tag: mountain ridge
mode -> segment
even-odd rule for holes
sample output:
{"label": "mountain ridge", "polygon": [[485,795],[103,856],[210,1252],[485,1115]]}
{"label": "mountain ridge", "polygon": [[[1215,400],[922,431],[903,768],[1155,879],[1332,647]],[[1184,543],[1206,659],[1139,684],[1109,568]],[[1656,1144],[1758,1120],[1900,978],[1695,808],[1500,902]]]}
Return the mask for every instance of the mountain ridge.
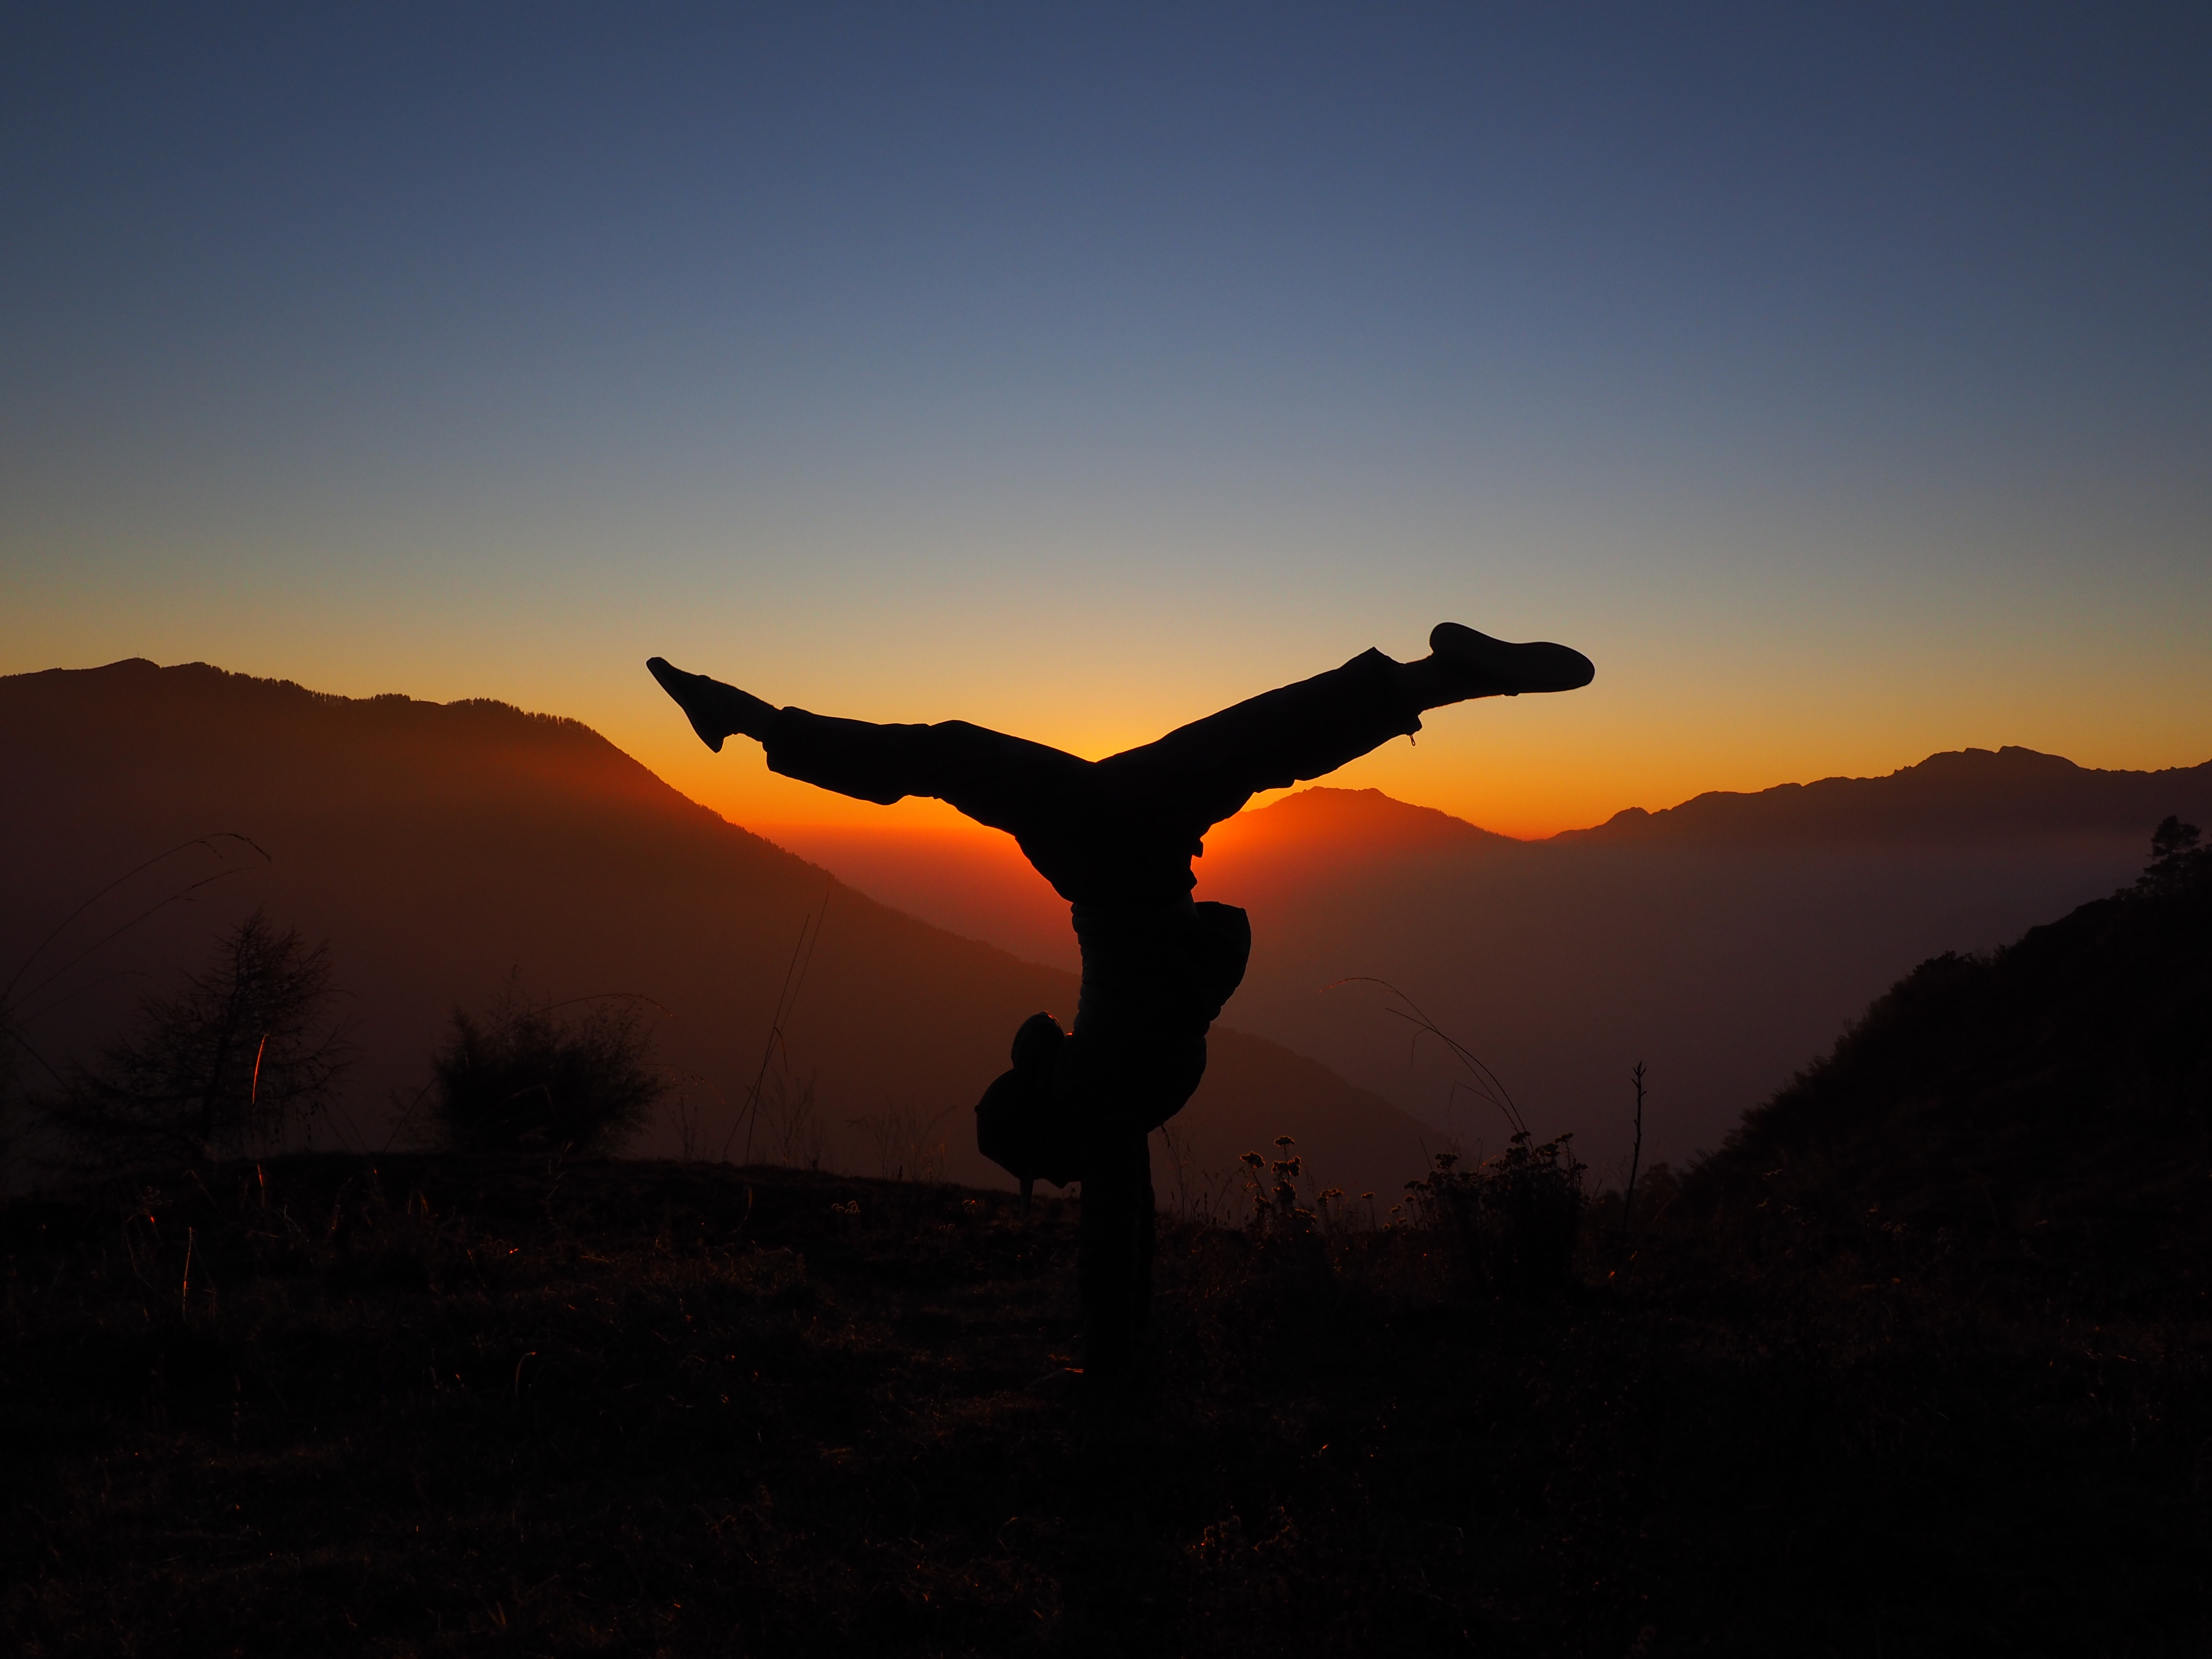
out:
{"label": "mountain ridge", "polygon": [[[2152,804],[2169,795],[2198,800],[2212,798],[2212,763],[2155,770],[2097,769],[2021,745],[2007,745],[1996,750],[1972,747],[1942,751],[1879,777],[1830,776],[1807,783],[1784,783],[1756,792],[1711,791],[1657,812],[1632,807],[1589,829],[1561,832],[1551,840],[1703,838],[1710,842],[1844,838],[1880,832],[1936,839],[2002,839],[2037,834],[2100,833],[2158,821]],[[2026,807],[2035,814],[2025,823],[2017,815]]]}
{"label": "mountain ridge", "polygon": [[[1329,841],[1347,851],[1396,850],[1414,847],[1528,847],[1591,840],[1741,839],[1840,836],[1881,828],[1984,837],[1993,830],[2040,834],[2131,830],[2161,792],[2212,803],[2212,759],[2192,766],[2149,769],[2088,768],[2055,754],[2012,744],[1937,751],[1887,774],[1783,782],[1754,791],[1706,790],[1667,808],[1623,807],[1599,824],[1525,839],[1491,830],[1458,815],[1367,788],[1313,785],[1217,825],[1212,840],[1229,832],[1252,839],[1299,835]],[[307,706],[328,710],[459,711],[514,716],[599,750],[638,779],[757,839],[769,839],[684,796],[585,722],[483,696],[441,703],[393,691],[357,698],[314,690],[295,681],[245,675],[201,661],[165,666],[136,656],[88,669],[52,668],[0,678],[0,684],[66,683],[71,677],[105,676],[103,688],[151,675],[198,676],[208,684],[241,683],[295,696]],[[2041,817],[2026,823],[2014,814],[2036,789],[2046,805]],[[1825,809],[1826,823],[1807,822]]]}
{"label": "mountain ridge", "polygon": [[1313,785],[1218,826],[1214,833],[1280,839],[1296,834],[1357,850],[1478,845],[1495,848],[1590,842],[1704,840],[1723,843],[1856,839],[1876,833],[1932,839],[1991,839],[2136,829],[2153,801],[2212,801],[2212,763],[2156,769],[2095,769],[2021,745],[1939,751],[1887,774],[1781,783],[1754,791],[1706,791],[1665,808],[1625,807],[1599,824],[1536,837],[1511,837],[1439,809],[1398,799],[1380,791]]}
{"label": "mountain ridge", "polygon": [[[792,1056],[792,1094],[812,1088],[828,1145],[849,1164],[896,1141],[940,1136],[946,1175],[988,1182],[966,1120],[1021,1019],[1040,1009],[1073,1013],[1073,977],[899,913],[680,793],[587,726],[485,699],[345,698],[211,666],[125,662],[0,678],[0,771],[33,810],[0,820],[0,851],[33,877],[0,895],[0,959],[12,965],[85,896],[166,848],[190,847],[216,830],[247,835],[274,857],[223,871],[205,843],[116,894],[79,929],[86,939],[145,906],[147,920],[31,1010],[56,1052],[81,1051],[126,1018],[131,992],[197,964],[215,930],[253,903],[332,945],[373,1054],[354,1103],[364,1133],[381,1135],[386,1099],[410,1092],[450,1008],[489,996],[517,965],[533,988],[562,995],[633,993],[658,1010],[663,1054],[690,1079],[708,1147],[717,1146],[762,1064],[763,1044]],[[1419,1170],[1430,1131],[1315,1060],[1231,1026],[1218,1029],[1209,1079],[1176,1126],[1206,1172],[1234,1168],[1237,1154],[1287,1132],[1364,1185],[1391,1184]],[[817,945],[795,1011],[770,1037],[796,942]],[[162,886],[205,875],[216,882],[181,903]]]}

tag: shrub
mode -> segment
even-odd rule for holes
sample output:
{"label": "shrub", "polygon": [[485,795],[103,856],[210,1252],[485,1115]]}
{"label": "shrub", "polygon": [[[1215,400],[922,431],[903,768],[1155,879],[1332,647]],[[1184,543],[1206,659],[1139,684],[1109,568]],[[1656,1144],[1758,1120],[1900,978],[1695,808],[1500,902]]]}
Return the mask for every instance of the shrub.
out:
{"label": "shrub", "polygon": [[611,1153],[645,1126],[672,1086],[651,1060],[651,1038],[636,1001],[607,1002],[568,1014],[556,1004],[528,1000],[511,984],[486,1018],[455,1007],[448,1036],[433,1056],[433,1111],[449,1145],[465,1151],[543,1149]]}
{"label": "shrub", "polygon": [[327,945],[308,945],[295,928],[280,931],[258,910],[221,937],[205,973],[187,976],[187,988],[176,996],[143,1001],[137,1030],[102,1050],[97,1065],[74,1065],[58,1095],[40,1103],[44,1120],[83,1161],[99,1166],[136,1166],[180,1158],[195,1160],[275,1146],[293,1130],[311,1131],[334,1098],[337,1083],[356,1055],[349,1041],[327,1017],[332,994]]}
{"label": "shrub", "polygon": [[1537,1299],[1558,1293],[1570,1285],[1586,1198],[1581,1180],[1586,1168],[1572,1157],[1571,1133],[1540,1145],[1522,1128],[1512,1133],[1507,1150],[1464,1170],[1454,1152],[1437,1153],[1434,1169],[1420,1181],[1407,1183],[1417,1219],[1437,1236],[1461,1288],[1518,1299]]}
{"label": "shrub", "polygon": [[1319,1224],[1314,1209],[1300,1203],[1297,1182],[1304,1174],[1303,1158],[1292,1152],[1294,1139],[1286,1135],[1275,1138],[1278,1156],[1272,1160],[1254,1151],[1241,1157],[1254,1209],[1247,1229],[1255,1237],[1279,1241],[1304,1240],[1318,1237]]}

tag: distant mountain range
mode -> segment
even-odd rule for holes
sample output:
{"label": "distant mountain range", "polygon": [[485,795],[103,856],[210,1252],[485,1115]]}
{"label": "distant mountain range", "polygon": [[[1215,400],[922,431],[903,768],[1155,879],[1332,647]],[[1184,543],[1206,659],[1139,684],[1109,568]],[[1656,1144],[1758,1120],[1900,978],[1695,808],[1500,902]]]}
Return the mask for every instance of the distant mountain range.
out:
{"label": "distant mountain range", "polygon": [[[1461,1070],[1440,1043],[1417,1037],[1395,999],[1361,976],[1387,981],[1498,1071],[1534,1123],[1579,1131],[1585,1151],[1602,1164],[1623,1150],[1632,1064],[1651,1068],[1647,1154],[1676,1159],[1720,1141],[1742,1113],[1785,1083],[1902,972],[1932,954],[1988,948],[2128,882],[2144,862],[2150,830],[2170,811],[2212,823],[2212,764],[2156,772],[2099,771],[2022,748],[1944,753],[1881,779],[1832,779],[1744,794],[1710,793],[1663,811],[1625,811],[1598,828],[1526,843],[1370,790],[1309,789],[1216,827],[1200,866],[1200,894],[1249,908],[1257,939],[1251,971],[1228,1017],[1324,1060],[1356,1082],[1471,1141],[1496,1142],[1503,1119],[1455,1086]],[[1065,908],[1008,848],[951,835],[916,839],[778,827],[771,832],[880,896],[951,928],[1022,947],[1064,948]]]}
{"label": "distant mountain range", "polygon": [[[763,840],[686,799],[585,726],[491,703],[343,699],[218,671],[136,662],[0,679],[0,769],[10,788],[0,842],[19,878],[0,894],[0,979],[85,896],[158,852],[216,829],[245,832],[271,854],[125,934],[28,1000],[27,1014],[58,1052],[114,1028],[139,988],[191,962],[223,920],[255,902],[333,943],[368,1053],[352,1107],[365,1135],[416,1085],[447,1009],[489,996],[512,968],[548,995],[634,991],[666,1010],[661,1044],[703,1103],[699,1139],[714,1151],[761,1062],[777,1000],[810,916],[826,918],[787,1037],[796,1079],[811,1076],[836,1157],[866,1173],[902,1125],[943,1115],[952,1175],[980,1179],[966,1115],[1024,1014],[1073,1006],[1066,908],[1001,837],[770,825]],[[2129,881],[2142,863],[2150,828],[2170,811],[2212,823],[2212,765],[2150,773],[2097,771],[2014,748],[1940,755],[1881,779],[1833,779],[1620,814],[1598,828],[1527,843],[1375,792],[1311,788],[1216,827],[1200,864],[1200,895],[1247,906],[1258,939],[1249,975],[1225,1015],[1206,1088],[1178,1124],[1204,1169],[1288,1132],[1328,1180],[1358,1191],[1402,1181],[1442,1135],[1494,1145],[1504,1120],[1462,1087],[1462,1068],[1376,981],[1385,981],[1493,1067],[1537,1127],[1575,1129],[1601,1166],[1623,1148],[1631,1064],[1651,1068],[1646,1155],[1675,1159],[1717,1142],[1913,963],[1945,951],[1985,949]],[[125,884],[44,952],[26,986],[213,861],[194,852]]]}
{"label": "distant mountain range", "polygon": [[[620,992],[651,999],[664,1057],[690,1079],[699,1148],[716,1154],[769,1048],[770,1025],[803,938],[819,933],[784,1036],[794,1086],[811,1079],[830,1157],[862,1174],[915,1154],[915,1125],[941,1121],[948,1177],[985,1182],[993,1172],[974,1152],[971,1109],[1028,1013],[1073,1012],[1072,977],[901,914],[684,798],[584,726],[482,701],[438,706],[397,696],[352,701],[197,665],[165,668],[138,661],[0,678],[0,851],[14,877],[0,894],[0,983],[25,966],[14,994],[22,1027],[52,1063],[117,1030],[138,994],[195,966],[222,926],[256,904],[331,945],[365,1060],[352,1080],[350,1135],[374,1146],[428,1073],[428,1056],[453,1004],[482,1005],[514,969],[531,989],[557,999]],[[1206,1085],[1175,1127],[1200,1170],[1229,1170],[1239,1153],[1287,1133],[1342,1185],[1389,1189],[1420,1169],[1430,1130],[1315,1061],[1234,1030],[1218,1030]],[[216,831],[250,836],[189,847],[118,885],[72,921],[77,906],[150,859]],[[673,1119],[639,1150],[677,1151]]]}

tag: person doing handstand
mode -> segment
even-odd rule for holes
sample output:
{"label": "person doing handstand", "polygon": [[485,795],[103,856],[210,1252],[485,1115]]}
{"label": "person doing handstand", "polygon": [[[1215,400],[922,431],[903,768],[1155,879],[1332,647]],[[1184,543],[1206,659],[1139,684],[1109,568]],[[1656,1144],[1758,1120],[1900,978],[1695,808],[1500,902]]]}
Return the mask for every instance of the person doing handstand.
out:
{"label": "person doing handstand", "polygon": [[884,726],[774,706],[738,689],[652,658],[647,665],[714,751],[734,733],[760,741],[771,771],[884,805],[912,794],[941,799],[975,820],[1012,835],[1032,865],[1069,903],[1081,954],[1081,986],[1071,1033],[1048,1013],[1033,1017],[1015,1034],[1012,1069],[994,1083],[977,1109],[979,1148],[1030,1188],[1034,1179],[1082,1183],[1078,1251],[1086,1370],[1109,1374],[1121,1369],[1149,1312],[1154,1208],[1148,1136],[1189,1100],[1206,1066],[1206,1032],[1242,979],[1251,945],[1248,918],[1235,906],[1194,902],[1192,863],[1209,828],[1238,811],[1255,793],[1322,776],[1395,737],[1419,732],[1422,711],[1473,698],[1572,690],[1590,683],[1595,669],[1583,654],[1555,643],[1510,644],[1447,622],[1431,631],[1428,657],[1402,663],[1370,648],[1340,667],[1246,701],[1099,762],[964,722]]}

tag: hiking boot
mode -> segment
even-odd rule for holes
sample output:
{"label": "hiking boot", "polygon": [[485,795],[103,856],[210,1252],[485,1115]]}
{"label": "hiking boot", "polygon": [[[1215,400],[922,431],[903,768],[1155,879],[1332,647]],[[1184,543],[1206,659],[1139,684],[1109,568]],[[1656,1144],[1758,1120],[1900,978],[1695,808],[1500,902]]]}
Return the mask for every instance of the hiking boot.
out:
{"label": "hiking boot", "polygon": [[1453,701],[1481,696],[1565,691],[1589,684],[1595,675],[1594,665],[1578,651],[1552,642],[1513,643],[1498,640],[1457,623],[1445,621],[1433,629],[1429,641],[1439,688],[1454,691]]}

